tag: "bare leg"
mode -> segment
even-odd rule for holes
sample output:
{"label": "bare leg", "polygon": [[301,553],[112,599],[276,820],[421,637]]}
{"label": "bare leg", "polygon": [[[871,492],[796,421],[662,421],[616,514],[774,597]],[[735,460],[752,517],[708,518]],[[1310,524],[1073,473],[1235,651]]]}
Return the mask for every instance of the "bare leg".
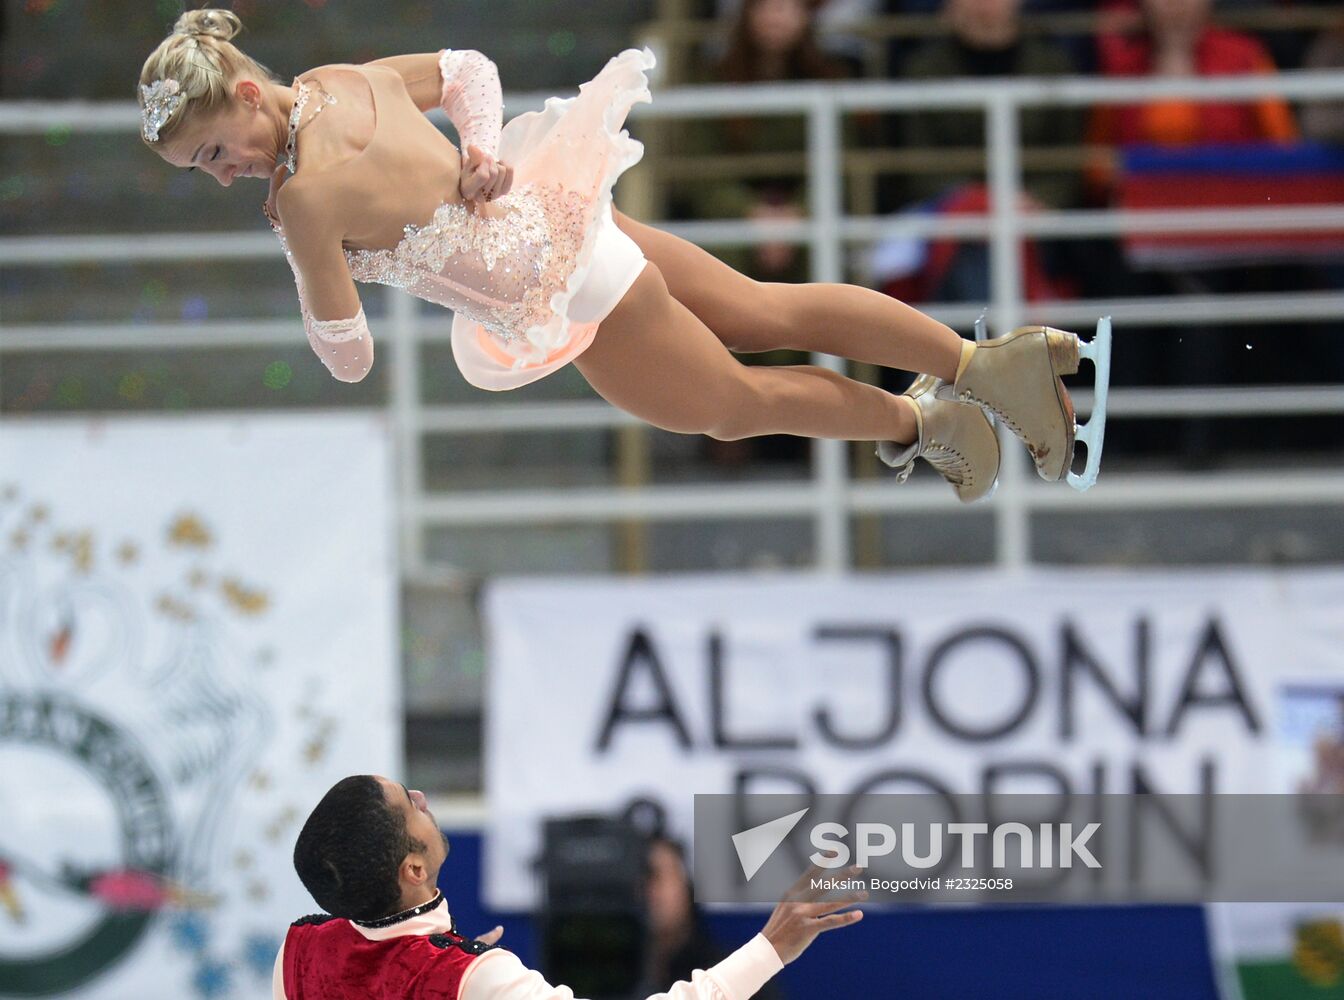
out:
{"label": "bare leg", "polygon": [[596,391],[611,403],[656,426],[681,433],[702,433],[725,440],[780,433],[819,438],[913,442],[917,432],[911,400],[815,366],[745,366],[736,360],[713,333],[691,311],[670,295],[658,267],[651,262],[614,311],[602,322],[594,342],[574,363]]}
{"label": "bare leg", "polygon": [[737,272],[694,244],[636,221],[620,213],[614,213],[618,226],[639,244],[646,257],[662,271],[670,293],[701,319],[730,350],[748,353],[786,348],[826,353],[858,361],[929,374],[951,381],[955,380],[963,342],[955,331],[900,301],[876,291],[852,285],[825,283],[790,284],[757,282]]}

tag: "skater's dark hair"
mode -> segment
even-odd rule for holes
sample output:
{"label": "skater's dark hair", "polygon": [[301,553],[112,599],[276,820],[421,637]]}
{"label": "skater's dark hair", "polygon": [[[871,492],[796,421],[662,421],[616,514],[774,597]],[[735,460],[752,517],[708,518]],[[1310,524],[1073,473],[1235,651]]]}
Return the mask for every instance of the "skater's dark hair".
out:
{"label": "skater's dark hair", "polygon": [[397,912],[400,902],[399,867],[408,853],[426,850],[426,846],[408,835],[404,817],[388,803],[383,786],[370,774],[344,777],[325,794],[303,825],[296,842],[293,859],[298,877],[320,907],[333,916],[357,920],[374,920]]}

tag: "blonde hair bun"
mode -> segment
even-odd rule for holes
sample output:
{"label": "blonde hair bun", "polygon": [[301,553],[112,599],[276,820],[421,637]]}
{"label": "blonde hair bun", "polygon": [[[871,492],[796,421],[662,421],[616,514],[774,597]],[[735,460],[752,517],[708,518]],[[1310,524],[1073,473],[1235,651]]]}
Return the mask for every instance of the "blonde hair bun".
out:
{"label": "blonde hair bun", "polygon": [[178,18],[173,30],[174,34],[211,37],[221,41],[228,41],[235,37],[242,29],[241,19],[231,10],[207,8],[185,12]]}
{"label": "blonde hair bun", "polygon": [[181,99],[173,106],[177,109],[160,122],[156,139],[145,138],[147,142],[168,141],[181,122],[194,115],[209,113],[228,105],[232,98],[232,84],[241,76],[248,76],[257,81],[279,82],[267,69],[237,48],[231,40],[243,29],[239,17],[230,10],[206,8],[184,12],[178,19],[171,34],[161,41],[143,64],[139,81],[141,86],[152,86],[156,81],[171,80],[176,82]]}

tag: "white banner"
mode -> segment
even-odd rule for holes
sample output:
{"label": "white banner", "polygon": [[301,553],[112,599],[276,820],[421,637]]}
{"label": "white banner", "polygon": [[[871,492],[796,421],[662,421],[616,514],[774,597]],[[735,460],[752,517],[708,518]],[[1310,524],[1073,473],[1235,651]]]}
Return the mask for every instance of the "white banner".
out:
{"label": "white banner", "polygon": [[1338,707],[1344,691],[1344,571],[1282,573],[1057,571],[1025,574],[951,573],[843,578],[792,576],[500,581],[488,592],[489,666],[486,775],[490,819],[485,888],[490,906],[519,909],[536,899],[529,864],[539,854],[539,821],[549,815],[621,809],[641,795],[662,803],[677,835],[687,835],[694,793],[810,790],[832,793],[945,789],[955,792],[1281,791],[1286,784],[1320,787],[1336,780],[1305,742],[1278,738],[1280,725],[1315,726],[1329,739],[1344,740]]}
{"label": "white banner", "polygon": [[397,648],[397,574],[391,542],[393,509],[388,434],[377,418],[326,414],[295,416],[7,422],[0,424],[0,997],[55,996],[97,1000],[259,997],[268,994],[273,958],[290,921],[316,908],[295,877],[290,859],[297,827],[328,785],[349,772],[400,772],[402,723]]}

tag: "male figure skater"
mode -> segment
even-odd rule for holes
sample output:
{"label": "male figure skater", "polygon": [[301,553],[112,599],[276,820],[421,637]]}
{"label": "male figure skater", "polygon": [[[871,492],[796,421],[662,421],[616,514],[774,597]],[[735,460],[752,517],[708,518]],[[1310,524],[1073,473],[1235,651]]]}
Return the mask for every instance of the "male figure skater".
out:
{"label": "male figure skater", "polygon": [[[277,959],[273,979],[273,1000],[357,997],[369,1000],[574,1000],[567,986],[553,986],[497,945],[498,932],[470,941],[457,933],[436,880],[449,848],[421,793],[382,777],[363,775],[344,778],[329,790],[306,821],[295,844],[294,861],[299,877],[326,914],[304,918],[292,924]],[[695,972],[691,982],[679,982],[658,997],[667,1000],[746,1000],[785,965],[797,958],[821,932],[858,922],[862,912],[844,909],[866,896],[862,893],[820,902],[804,876],[753,939],[709,970]]]}

